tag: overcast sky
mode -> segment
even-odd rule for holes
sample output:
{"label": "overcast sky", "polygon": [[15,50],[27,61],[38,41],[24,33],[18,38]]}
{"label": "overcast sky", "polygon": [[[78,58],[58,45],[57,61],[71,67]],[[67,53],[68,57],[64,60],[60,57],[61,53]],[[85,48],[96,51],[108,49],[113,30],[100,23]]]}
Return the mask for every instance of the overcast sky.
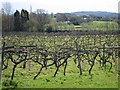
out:
{"label": "overcast sky", "polygon": [[[52,12],[54,13],[61,12],[59,13],[65,12],[69,12],[84,11],[101,11],[114,12],[118,12],[118,4],[119,0],[1,0],[0,2],[9,2],[11,3],[12,7],[15,11],[17,9],[21,10],[22,8],[25,9],[30,10],[30,5],[32,6],[32,10],[35,11],[37,9],[44,9],[50,13]],[[2,7],[2,3],[1,3],[0,7]]]}

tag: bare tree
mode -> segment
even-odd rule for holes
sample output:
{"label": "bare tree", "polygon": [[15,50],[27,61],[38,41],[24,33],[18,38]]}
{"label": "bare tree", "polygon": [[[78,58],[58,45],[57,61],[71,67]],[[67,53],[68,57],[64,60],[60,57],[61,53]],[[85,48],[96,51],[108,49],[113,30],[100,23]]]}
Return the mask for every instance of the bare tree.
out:
{"label": "bare tree", "polygon": [[5,14],[9,15],[12,14],[12,7],[10,2],[6,2],[2,3],[2,4]]}
{"label": "bare tree", "polygon": [[36,14],[37,14],[36,19],[38,23],[38,31],[44,31],[46,27],[45,27],[49,22],[50,21],[49,16],[45,10],[41,9],[37,9]]}
{"label": "bare tree", "polygon": [[2,10],[3,14],[2,12],[3,22],[3,31],[11,31],[13,24],[12,26],[13,22],[12,24],[13,20],[12,13],[13,12],[12,7],[10,2],[5,2],[3,3],[2,4]]}

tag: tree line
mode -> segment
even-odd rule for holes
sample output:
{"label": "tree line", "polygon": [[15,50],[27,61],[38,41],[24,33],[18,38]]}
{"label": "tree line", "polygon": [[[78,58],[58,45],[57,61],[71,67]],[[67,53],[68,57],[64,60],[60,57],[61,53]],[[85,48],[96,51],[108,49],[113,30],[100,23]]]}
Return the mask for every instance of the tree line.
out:
{"label": "tree line", "polygon": [[45,25],[46,25],[48,24],[50,20],[49,21],[49,16],[44,10],[40,9],[38,9],[34,14],[33,12],[29,13],[27,10],[23,9],[20,11],[17,10],[13,13],[11,13],[11,8],[9,8],[9,11],[7,10],[9,6],[10,7],[11,7],[10,3],[6,3],[2,6],[4,6],[1,11],[2,13],[2,31],[4,32],[19,31],[44,31],[45,27]]}
{"label": "tree line", "polygon": [[42,9],[38,9],[34,12],[32,12],[32,9],[29,13],[27,10],[23,9],[20,11],[16,10],[15,12],[12,12],[12,7],[10,3],[8,2],[5,3],[3,3],[3,8],[1,9],[2,15],[2,28],[3,32],[7,32],[16,31],[16,32],[20,31],[25,32],[23,31],[32,32],[49,32],[57,30],[62,30],[63,26],[66,29],[73,29],[75,25],[82,25],[82,23],[86,23],[94,21],[116,21],[117,23],[117,18],[115,17],[98,17],[94,15],[83,15],[79,16],[74,14],[68,13],[59,13],[55,14],[51,13],[51,14],[46,13],[48,12]]}

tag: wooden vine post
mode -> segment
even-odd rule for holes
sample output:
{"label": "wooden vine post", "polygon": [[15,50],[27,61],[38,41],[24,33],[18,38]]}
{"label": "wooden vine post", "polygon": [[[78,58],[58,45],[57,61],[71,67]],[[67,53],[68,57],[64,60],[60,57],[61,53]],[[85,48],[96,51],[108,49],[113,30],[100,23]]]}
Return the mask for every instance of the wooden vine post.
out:
{"label": "wooden vine post", "polygon": [[[5,43],[4,41],[1,51],[2,49],[1,54],[1,58],[0,65],[1,63],[0,68],[0,80],[1,81],[2,75],[2,71],[4,59],[4,51]],[[1,82],[0,83],[1,86]]]}
{"label": "wooden vine post", "polygon": [[82,70],[81,63],[80,52],[79,53],[80,49],[79,51],[79,46],[77,42],[75,42],[76,46],[76,50],[78,59],[78,64],[80,72],[80,75],[82,75]]}

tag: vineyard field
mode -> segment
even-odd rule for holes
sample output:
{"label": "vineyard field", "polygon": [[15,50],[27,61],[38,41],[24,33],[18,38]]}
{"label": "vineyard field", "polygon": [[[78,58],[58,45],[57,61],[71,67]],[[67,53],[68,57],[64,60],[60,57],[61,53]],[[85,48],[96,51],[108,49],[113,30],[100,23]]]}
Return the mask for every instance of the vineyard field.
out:
{"label": "vineyard field", "polygon": [[3,66],[2,75],[2,87],[5,88],[118,88],[119,81],[118,83],[119,72],[118,74],[119,68],[118,69],[119,63],[118,61],[119,57],[119,44],[120,46],[119,38],[119,34],[117,35],[107,35],[103,34],[105,35],[76,35],[78,36],[66,35],[62,36],[62,35],[57,36],[55,35],[50,36],[30,35],[15,35],[3,36],[2,40],[3,44],[3,51],[2,62]]}

